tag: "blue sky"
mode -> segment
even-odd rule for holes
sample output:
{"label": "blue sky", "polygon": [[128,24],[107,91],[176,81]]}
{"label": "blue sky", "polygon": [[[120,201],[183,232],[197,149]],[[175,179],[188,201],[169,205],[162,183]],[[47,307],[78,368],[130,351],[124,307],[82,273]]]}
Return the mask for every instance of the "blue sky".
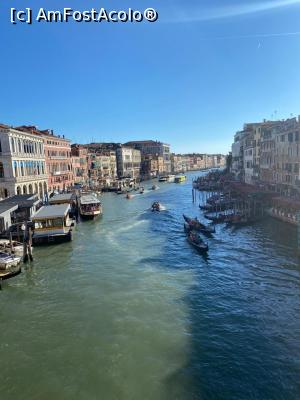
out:
{"label": "blue sky", "polygon": [[[125,0],[121,1],[71,0],[1,0],[0,11],[0,75],[1,83],[0,122],[12,125],[33,124],[42,129],[49,128],[68,137],[74,142],[138,140],[152,138],[170,143],[174,152],[228,152],[235,131],[241,128],[243,123],[272,117],[283,118],[300,114],[300,26],[300,0],[259,1],[253,0]],[[141,10],[150,7],[156,8],[160,17],[157,23],[125,24],[85,23],[13,25],[9,22],[10,7],[55,10],[65,7],[81,10],[103,7],[122,10],[130,7]]]}

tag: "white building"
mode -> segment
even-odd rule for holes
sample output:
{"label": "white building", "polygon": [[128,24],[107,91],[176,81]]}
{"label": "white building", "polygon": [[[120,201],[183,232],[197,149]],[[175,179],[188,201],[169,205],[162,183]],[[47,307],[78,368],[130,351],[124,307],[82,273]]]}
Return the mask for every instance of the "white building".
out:
{"label": "white building", "polygon": [[136,179],[140,177],[141,161],[141,151],[136,149],[123,145],[116,149],[117,162],[117,166],[118,174],[119,178],[129,178]]}
{"label": "white building", "polygon": [[0,125],[0,198],[3,199],[14,195],[27,194],[38,194],[41,199],[47,191],[47,175],[45,165],[44,145],[41,137],[28,133],[22,132],[4,125]]}

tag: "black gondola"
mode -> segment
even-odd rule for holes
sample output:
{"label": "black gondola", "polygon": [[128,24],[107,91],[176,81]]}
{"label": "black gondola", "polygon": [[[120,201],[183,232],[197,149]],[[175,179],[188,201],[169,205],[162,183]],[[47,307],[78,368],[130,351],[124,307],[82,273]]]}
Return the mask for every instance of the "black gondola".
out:
{"label": "black gondola", "polygon": [[206,213],[205,215],[204,213],[204,217],[209,220],[216,224],[218,223],[222,223],[226,222],[226,220],[227,216],[225,214],[211,215],[210,215]]}
{"label": "black gondola", "polygon": [[204,242],[200,236],[194,231],[192,231],[187,234],[187,241],[195,248],[200,252],[203,253],[207,253],[209,249],[208,244]]}
{"label": "black gondola", "polygon": [[183,214],[183,217],[192,230],[195,230],[200,232],[204,234],[209,237],[212,237],[212,234],[215,233],[215,228],[211,226],[201,223],[197,218],[193,219],[188,217]]}

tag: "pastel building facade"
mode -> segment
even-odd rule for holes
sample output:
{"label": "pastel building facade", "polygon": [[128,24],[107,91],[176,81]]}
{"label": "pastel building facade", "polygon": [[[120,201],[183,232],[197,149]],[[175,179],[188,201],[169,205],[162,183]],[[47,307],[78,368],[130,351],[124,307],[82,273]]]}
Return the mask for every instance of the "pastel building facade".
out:
{"label": "pastel building facade", "polygon": [[4,125],[0,125],[0,198],[3,199],[14,195],[29,194],[37,194],[41,200],[43,199],[48,190],[48,177],[46,167],[44,149],[44,144],[43,139],[30,133],[21,131],[17,129]]}

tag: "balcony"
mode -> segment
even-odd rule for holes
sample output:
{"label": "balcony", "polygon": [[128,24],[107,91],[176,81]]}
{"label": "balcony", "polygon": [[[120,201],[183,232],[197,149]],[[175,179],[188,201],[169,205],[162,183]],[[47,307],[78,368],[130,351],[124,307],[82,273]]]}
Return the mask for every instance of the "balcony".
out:
{"label": "balcony", "polygon": [[35,175],[19,176],[15,178],[14,178],[16,183],[21,183],[31,181],[46,180],[48,179],[48,175],[46,174],[38,174],[40,175]]}

